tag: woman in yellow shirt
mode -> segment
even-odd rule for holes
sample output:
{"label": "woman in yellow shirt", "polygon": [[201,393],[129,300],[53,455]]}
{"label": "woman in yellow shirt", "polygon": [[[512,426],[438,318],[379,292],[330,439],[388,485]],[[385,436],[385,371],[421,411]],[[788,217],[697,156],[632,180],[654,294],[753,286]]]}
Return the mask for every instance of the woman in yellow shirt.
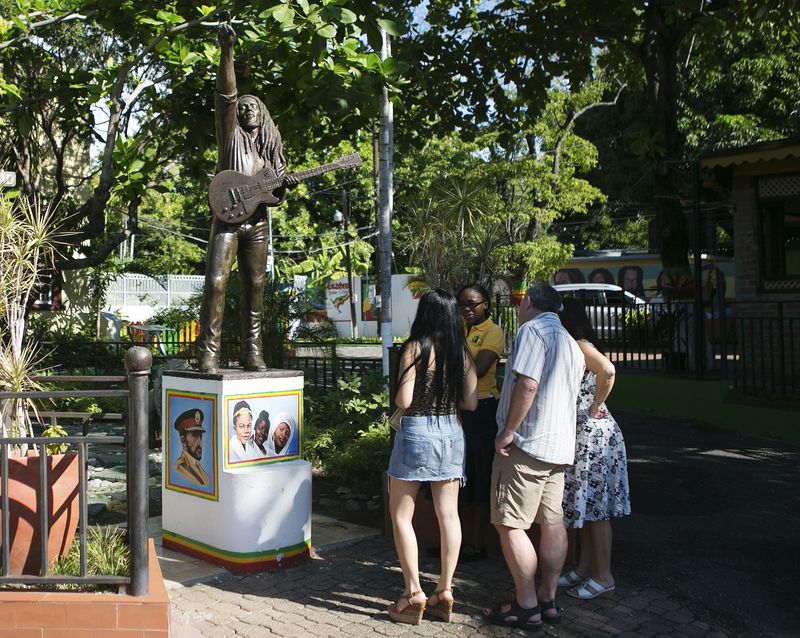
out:
{"label": "woman in yellow shirt", "polygon": [[489,510],[490,484],[495,438],[497,434],[496,415],[499,392],[496,379],[497,363],[505,348],[505,341],[502,329],[494,323],[490,315],[491,299],[487,290],[481,284],[473,283],[463,287],[457,294],[458,304],[464,323],[467,346],[475,363],[478,380],[478,407],[474,412],[461,411],[460,415],[465,437],[465,485],[460,491],[459,500],[462,510],[464,537],[460,557],[462,561],[480,560],[486,556],[486,533],[489,526]]}

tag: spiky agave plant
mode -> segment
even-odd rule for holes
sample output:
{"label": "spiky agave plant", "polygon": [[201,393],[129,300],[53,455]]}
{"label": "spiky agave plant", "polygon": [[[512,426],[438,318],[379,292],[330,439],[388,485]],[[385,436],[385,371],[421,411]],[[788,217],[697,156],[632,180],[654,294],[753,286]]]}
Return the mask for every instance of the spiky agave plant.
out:
{"label": "spiky agave plant", "polygon": [[[38,344],[24,341],[27,303],[40,283],[42,273],[53,265],[59,239],[59,219],[55,209],[36,198],[12,198],[0,192],[0,388],[9,392],[35,391],[43,389],[34,379],[41,362]],[[29,410],[37,411],[35,405],[28,399],[0,400],[0,435],[5,436],[33,436]],[[11,455],[25,455],[28,445],[21,445]]]}

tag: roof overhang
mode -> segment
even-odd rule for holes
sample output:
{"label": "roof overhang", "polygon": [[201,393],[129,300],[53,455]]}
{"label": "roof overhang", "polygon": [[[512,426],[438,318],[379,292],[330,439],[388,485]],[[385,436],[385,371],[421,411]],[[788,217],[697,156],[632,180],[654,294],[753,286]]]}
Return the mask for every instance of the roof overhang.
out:
{"label": "roof overhang", "polygon": [[784,160],[793,158],[800,159],[800,137],[767,142],[736,148],[724,149],[702,154],[698,157],[701,167],[708,168],[735,166],[740,166],[746,164],[755,164],[761,162],[770,162]]}

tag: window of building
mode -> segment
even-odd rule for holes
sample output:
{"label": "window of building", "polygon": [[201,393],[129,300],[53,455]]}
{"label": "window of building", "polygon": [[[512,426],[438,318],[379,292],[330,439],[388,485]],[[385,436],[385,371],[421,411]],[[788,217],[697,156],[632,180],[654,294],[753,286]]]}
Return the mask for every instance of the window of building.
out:
{"label": "window of building", "polygon": [[759,182],[759,246],[761,269],[761,287],[766,291],[800,291],[800,176],[762,178]]}

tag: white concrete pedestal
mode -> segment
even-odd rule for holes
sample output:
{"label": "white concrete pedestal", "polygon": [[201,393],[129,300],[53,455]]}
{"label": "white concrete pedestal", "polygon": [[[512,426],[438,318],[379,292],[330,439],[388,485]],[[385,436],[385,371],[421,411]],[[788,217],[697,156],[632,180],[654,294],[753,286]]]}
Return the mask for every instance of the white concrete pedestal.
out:
{"label": "white concrete pedestal", "polygon": [[[236,370],[224,370],[215,374],[186,371],[165,371],[162,380],[162,439],[164,446],[162,494],[162,545],[237,571],[258,571],[283,567],[309,557],[311,545],[311,464],[303,459],[303,372],[284,370],[271,370],[259,373]],[[288,441],[281,447],[281,437],[272,435],[279,429],[291,431]],[[269,428],[257,422],[267,416]]]}

